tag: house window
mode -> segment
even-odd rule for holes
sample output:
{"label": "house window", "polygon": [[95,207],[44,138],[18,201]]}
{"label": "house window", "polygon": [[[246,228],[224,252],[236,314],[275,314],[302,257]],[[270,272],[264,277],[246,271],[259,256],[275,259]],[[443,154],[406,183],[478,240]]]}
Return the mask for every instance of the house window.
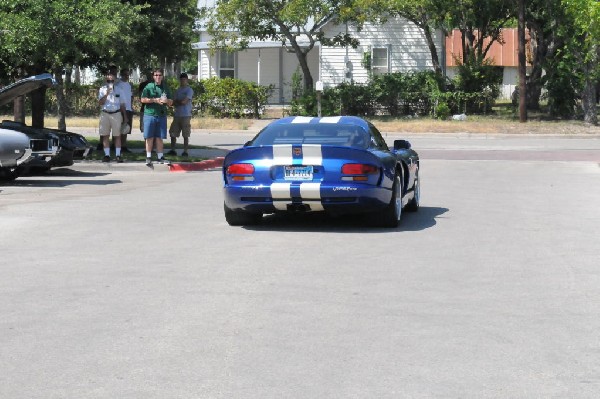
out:
{"label": "house window", "polygon": [[382,47],[378,48],[372,48],[372,71],[374,75],[385,74],[389,72],[389,52],[387,47]]}
{"label": "house window", "polygon": [[219,60],[219,77],[222,78],[228,78],[226,77],[235,78],[235,54],[232,52],[224,51],[220,51]]}

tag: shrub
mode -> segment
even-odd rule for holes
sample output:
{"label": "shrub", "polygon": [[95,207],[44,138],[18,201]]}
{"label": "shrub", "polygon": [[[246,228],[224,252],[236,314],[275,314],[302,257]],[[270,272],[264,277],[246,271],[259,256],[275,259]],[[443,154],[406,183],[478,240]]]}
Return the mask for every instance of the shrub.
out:
{"label": "shrub", "polygon": [[267,101],[273,90],[273,86],[260,86],[251,82],[244,81],[237,79],[227,78],[221,79],[214,77],[203,81],[203,86],[204,90],[199,97],[202,111],[219,117],[232,116],[237,118],[242,117],[259,117],[264,111]]}
{"label": "shrub", "polygon": [[473,55],[468,58],[467,63],[461,63],[458,67],[458,75],[454,78],[454,83],[458,91],[466,93],[463,99],[464,103],[464,112],[479,113],[484,113],[489,111],[500,94],[500,86],[502,82],[502,68],[494,66],[491,61],[479,58]]}
{"label": "shrub", "polygon": [[437,119],[444,120],[448,119],[450,117],[451,113],[450,107],[444,102],[437,103],[437,107],[435,111],[435,116]]}
{"label": "shrub", "polygon": [[344,82],[336,87],[337,96],[339,97],[340,105],[340,114],[345,115],[366,116],[375,114],[375,103],[373,89],[373,85],[362,85],[353,83],[346,83]]}

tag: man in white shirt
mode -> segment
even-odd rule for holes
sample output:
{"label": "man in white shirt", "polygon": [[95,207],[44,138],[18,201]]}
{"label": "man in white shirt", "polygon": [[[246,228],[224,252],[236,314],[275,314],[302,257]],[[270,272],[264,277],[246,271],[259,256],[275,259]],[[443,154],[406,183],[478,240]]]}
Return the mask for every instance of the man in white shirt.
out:
{"label": "man in white shirt", "polygon": [[120,163],[123,162],[121,155],[121,125],[126,115],[124,96],[119,86],[115,84],[115,75],[109,72],[106,76],[106,84],[99,89],[98,96],[99,105],[101,106],[101,112],[99,126],[99,131],[103,145],[104,155],[103,162],[110,162],[110,142],[109,138],[111,131],[115,145],[116,161]]}

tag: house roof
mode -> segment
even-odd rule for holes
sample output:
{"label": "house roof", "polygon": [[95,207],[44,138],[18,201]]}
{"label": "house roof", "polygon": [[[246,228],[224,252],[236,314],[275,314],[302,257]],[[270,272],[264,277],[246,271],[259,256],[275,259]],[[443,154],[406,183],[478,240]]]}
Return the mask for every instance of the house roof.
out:
{"label": "house roof", "polygon": [[[252,41],[249,43],[247,48],[251,49],[274,48],[278,48],[283,47],[282,41],[262,41],[258,40],[256,41]],[[192,43],[192,49],[197,50],[206,50],[210,49],[209,42],[200,42]],[[310,45],[310,41],[306,37],[301,37],[297,40],[300,47],[307,47]]]}

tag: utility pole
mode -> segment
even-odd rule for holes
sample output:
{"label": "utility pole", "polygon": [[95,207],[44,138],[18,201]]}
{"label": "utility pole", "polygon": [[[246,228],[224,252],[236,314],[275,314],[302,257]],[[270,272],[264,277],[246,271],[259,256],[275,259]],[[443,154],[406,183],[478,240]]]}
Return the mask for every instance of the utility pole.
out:
{"label": "utility pole", "polygon": [[525,0],[518,0],[518,59],[519,81],[519,118],[521,123],[527,122],[527,118],[526,73],[525,37]]}

